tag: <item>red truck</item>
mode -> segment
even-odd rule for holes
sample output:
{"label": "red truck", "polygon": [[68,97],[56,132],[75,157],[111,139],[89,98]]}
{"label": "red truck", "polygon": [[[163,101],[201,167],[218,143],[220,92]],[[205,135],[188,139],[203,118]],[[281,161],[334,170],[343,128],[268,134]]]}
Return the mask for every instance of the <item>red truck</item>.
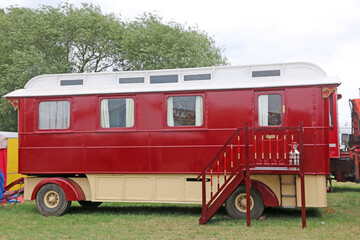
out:
{"label": "red truck", "polygon": [[[345,182],[347,181],[360,183],[359,165],[360,143],[359,127],[360,123],[360,99],[350,99],[349,103],[351,111],[351,121],[352,125],[351,130],[351,134],[343,134],[343,149],[339,150],[337,154],[332,155],[330,159],[330,169],[331,175],[329,179],[330,185],[330,191],[332,191],[331,179],[335,179],[339,182]],[[335,131],[335,129],[332,130]]]}

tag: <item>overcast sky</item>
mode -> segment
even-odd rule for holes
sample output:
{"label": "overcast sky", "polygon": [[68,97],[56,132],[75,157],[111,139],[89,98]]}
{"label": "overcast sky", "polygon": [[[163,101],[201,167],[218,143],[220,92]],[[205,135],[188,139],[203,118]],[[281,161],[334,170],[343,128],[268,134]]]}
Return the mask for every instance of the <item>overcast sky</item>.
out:
{"label": "overcast sky", "polygon": [[[303,61],[315,63],[323,69],[330,76],[338,76],[342,83],[338,92],[344,96],[339,102],[340,125],[350,124],[350,111],[347,103],[349,98],[359,98],[360,74],[360,0],[271,0],[223,0],[219,1],[191,0],[174,1],[166,0],[132,0],[128,1],[106,0],[78,1],[68,1],[79,7],[82,2],[90,2],[100,6],[103,13],[114,13],[121,16],[121,18],[131,20],[145,12],[155,12],[166,21],[173,21],[190,26],[196,26],[205,31],[216,40],[216,44],[225,48],[225,54],[232,65],[240,65],[274,63]],[[64,1],[52,0],[0,0],[0,9],[12,5],[35,8],[42,4],[55,6]]]}

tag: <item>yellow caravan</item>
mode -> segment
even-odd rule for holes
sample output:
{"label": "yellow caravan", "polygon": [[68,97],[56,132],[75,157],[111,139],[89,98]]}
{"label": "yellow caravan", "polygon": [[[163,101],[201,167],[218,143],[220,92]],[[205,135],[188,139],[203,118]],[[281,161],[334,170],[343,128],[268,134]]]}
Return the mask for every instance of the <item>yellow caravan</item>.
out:
{"label": "yellow caravan", "polygon": [[[6,170],[2,169],[4,176],[6,176],[6,185],[7,185],[16,180],[25,176],[18,173],[18,134],[13,132],[0,132],[0,138],[3,139],[2,144],[3,142],[2,146],[6,149],[5,159],[5,164]],[[10,190],[14,190],[17,188],[15,187],[14,187]]]}

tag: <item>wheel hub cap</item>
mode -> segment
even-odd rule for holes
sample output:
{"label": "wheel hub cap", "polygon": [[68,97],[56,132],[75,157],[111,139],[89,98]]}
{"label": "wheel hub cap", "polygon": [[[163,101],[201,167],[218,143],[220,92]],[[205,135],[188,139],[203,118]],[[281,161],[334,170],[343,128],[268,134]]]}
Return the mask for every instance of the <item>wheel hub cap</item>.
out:
{"label": "wheel hub cap", "polygon": [[57,193],[54,191],[51,191],[47,192],[44,196],[44,202],[46,206],[46,207],[51,208],[56,208],[54,207],[58,206],[60,200],[59,197],[58,193]]}
{"label": "wheel hub cap", "polygon": [[[237,209],[241,212],[245,212],[245,214],[247,210],[246,205],[247,205],[246,202],[246,193],[241,193],[243,194],[239,194],[236,198],[235,201],[235,205]],[[254,206],[254,202],[252,197],[250,195],[250,210],[252,210]]]}

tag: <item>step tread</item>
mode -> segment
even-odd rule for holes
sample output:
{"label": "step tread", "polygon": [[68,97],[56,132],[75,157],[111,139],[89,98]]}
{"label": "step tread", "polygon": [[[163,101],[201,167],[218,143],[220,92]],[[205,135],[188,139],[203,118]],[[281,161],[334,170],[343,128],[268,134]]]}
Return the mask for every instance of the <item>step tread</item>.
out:
{"label": "step tread", "polygon": [[294,194],[282,194],[282,197],[296,197],[296,195]]}
{"label": "step tread", "polygon": [[283,185],[295,185],[295,183],[291,182],[288,182],[284,183],[280,183]]}

